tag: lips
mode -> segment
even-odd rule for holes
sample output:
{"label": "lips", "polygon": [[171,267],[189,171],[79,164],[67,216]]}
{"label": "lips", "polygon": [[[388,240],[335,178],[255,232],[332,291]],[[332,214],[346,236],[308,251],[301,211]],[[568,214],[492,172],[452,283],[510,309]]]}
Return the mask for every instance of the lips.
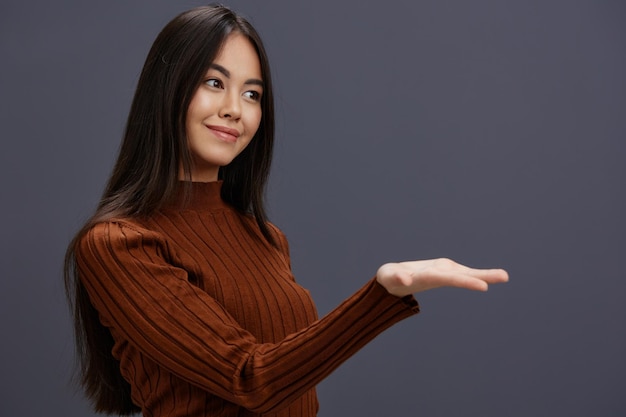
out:
{"label": "lips", "polygon": [[211,130],[214,135],[223,140],[227,142],[236,142],[237,138],[240,136],[240,132],[238,130],[226,127],[227,126],[211,125],[206,126]]}

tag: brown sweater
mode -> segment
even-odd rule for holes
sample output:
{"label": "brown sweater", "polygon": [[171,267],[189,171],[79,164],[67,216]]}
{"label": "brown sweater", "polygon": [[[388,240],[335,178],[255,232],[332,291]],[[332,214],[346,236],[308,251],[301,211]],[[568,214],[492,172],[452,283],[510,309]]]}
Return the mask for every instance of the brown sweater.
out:
{"label": "brown sweater", "polygon": [[288,247],[284,235],[273,227],[280,249],[266,243],[251,218],[241,215],[219,198],[221,183],[193,183],[192,198],[184,208],[168,207],[143,220],[124,220],[101,223],[92,228],[81,241],[77,255],[79,274],[104,325],[109,328],[115,341],[113,356],[119,360],[121,373],[132,386],[132,398],[146,417],[255,416],[316,416],[318,406],[314,386],[384,329],[419,311],[417,303],[412,297],[398,298],[389,294],[374,279],[319,321],[309,292],[296,283],[291,273]]}

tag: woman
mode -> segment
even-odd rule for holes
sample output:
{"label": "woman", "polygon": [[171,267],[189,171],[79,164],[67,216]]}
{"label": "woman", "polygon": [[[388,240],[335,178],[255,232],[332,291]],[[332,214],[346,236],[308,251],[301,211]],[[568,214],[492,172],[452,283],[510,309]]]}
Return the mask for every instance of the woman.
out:
{"label": "woman", "polygon": [[284,235],[266,220],[262,197],[271,161],[274,124],[272,88],[267,57],[259,36],[249,23],[222,6],[197,8],[177,16],[159,34],[147,57],[131,108],[119,157],[96,212],[71,243],[66,258],[66,287],[73,306],[82,385],[97,411],[122,415],[140,411],[146,416],[252,416],[261,414],[315,416],[318,407],[314,386],[349,357],[387,327],[419,311],[413,293],[443,286],[452,286],[485,291],[488,284],[509,280],[504,270],[475,270],[445,259],[384,264],[364,287],[320,320],[308,292],[296,284],[290,270],[288,245]]}

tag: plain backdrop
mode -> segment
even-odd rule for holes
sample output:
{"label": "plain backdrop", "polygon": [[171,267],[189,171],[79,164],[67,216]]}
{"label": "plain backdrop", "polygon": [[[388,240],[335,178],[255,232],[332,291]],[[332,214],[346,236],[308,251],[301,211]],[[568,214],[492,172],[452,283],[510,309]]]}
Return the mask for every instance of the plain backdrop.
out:
{"label": "plain backdrop", "polygon": [[[294,271],[300,283],[310,289],[323,315],[367,282],[383,262],[445,256],[473,266],[507,268],[512,282],[481,294],[446,288],[418,296],[423,313],[394,326],[362,350],[319,385],[320,416],[581,416],[625,416],[626,410],[626,275],[624,265],[626,250],[626,3],[615,0],[506,0],[344,1],[234,0],[226,3],[252,20],[265,40],[273,68],[278,114],[276,151],[268,198],[271,218],[290,238]],[[66,244],[95,207],[114,160],[136,82],[148,49],[160,29],[177,13],[202,3],[195,1],[135,0],[102,2],[82,1],[3,0],[0,4],[0,179],[1,183],[0,416],[93,416],[81,394],[69,382],[73,360],[71,324],[63,293],[61,266]]]}

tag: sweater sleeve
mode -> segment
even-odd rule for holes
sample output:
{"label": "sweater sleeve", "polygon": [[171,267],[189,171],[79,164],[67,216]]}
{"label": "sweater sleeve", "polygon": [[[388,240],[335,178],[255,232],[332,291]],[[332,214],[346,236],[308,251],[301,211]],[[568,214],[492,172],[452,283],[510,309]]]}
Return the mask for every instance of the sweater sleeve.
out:
{"label": "sweater sleeve", "polygon": [[252,335],[240,326],[216,300],[188,282],[186,271],[167,263],[167,243],[160,234],[121,222],[96,224],[80,241],[76,254],[79,276],[101,318],[101,322],[164,368],[183,379],[226,400],[258,413],[277,411],[317,384],[359,349],[391,325],[419,311],[417,303],[412,297],[397,298],[389,293],[373,279],[322,319],[276,343],[258,343]]}

